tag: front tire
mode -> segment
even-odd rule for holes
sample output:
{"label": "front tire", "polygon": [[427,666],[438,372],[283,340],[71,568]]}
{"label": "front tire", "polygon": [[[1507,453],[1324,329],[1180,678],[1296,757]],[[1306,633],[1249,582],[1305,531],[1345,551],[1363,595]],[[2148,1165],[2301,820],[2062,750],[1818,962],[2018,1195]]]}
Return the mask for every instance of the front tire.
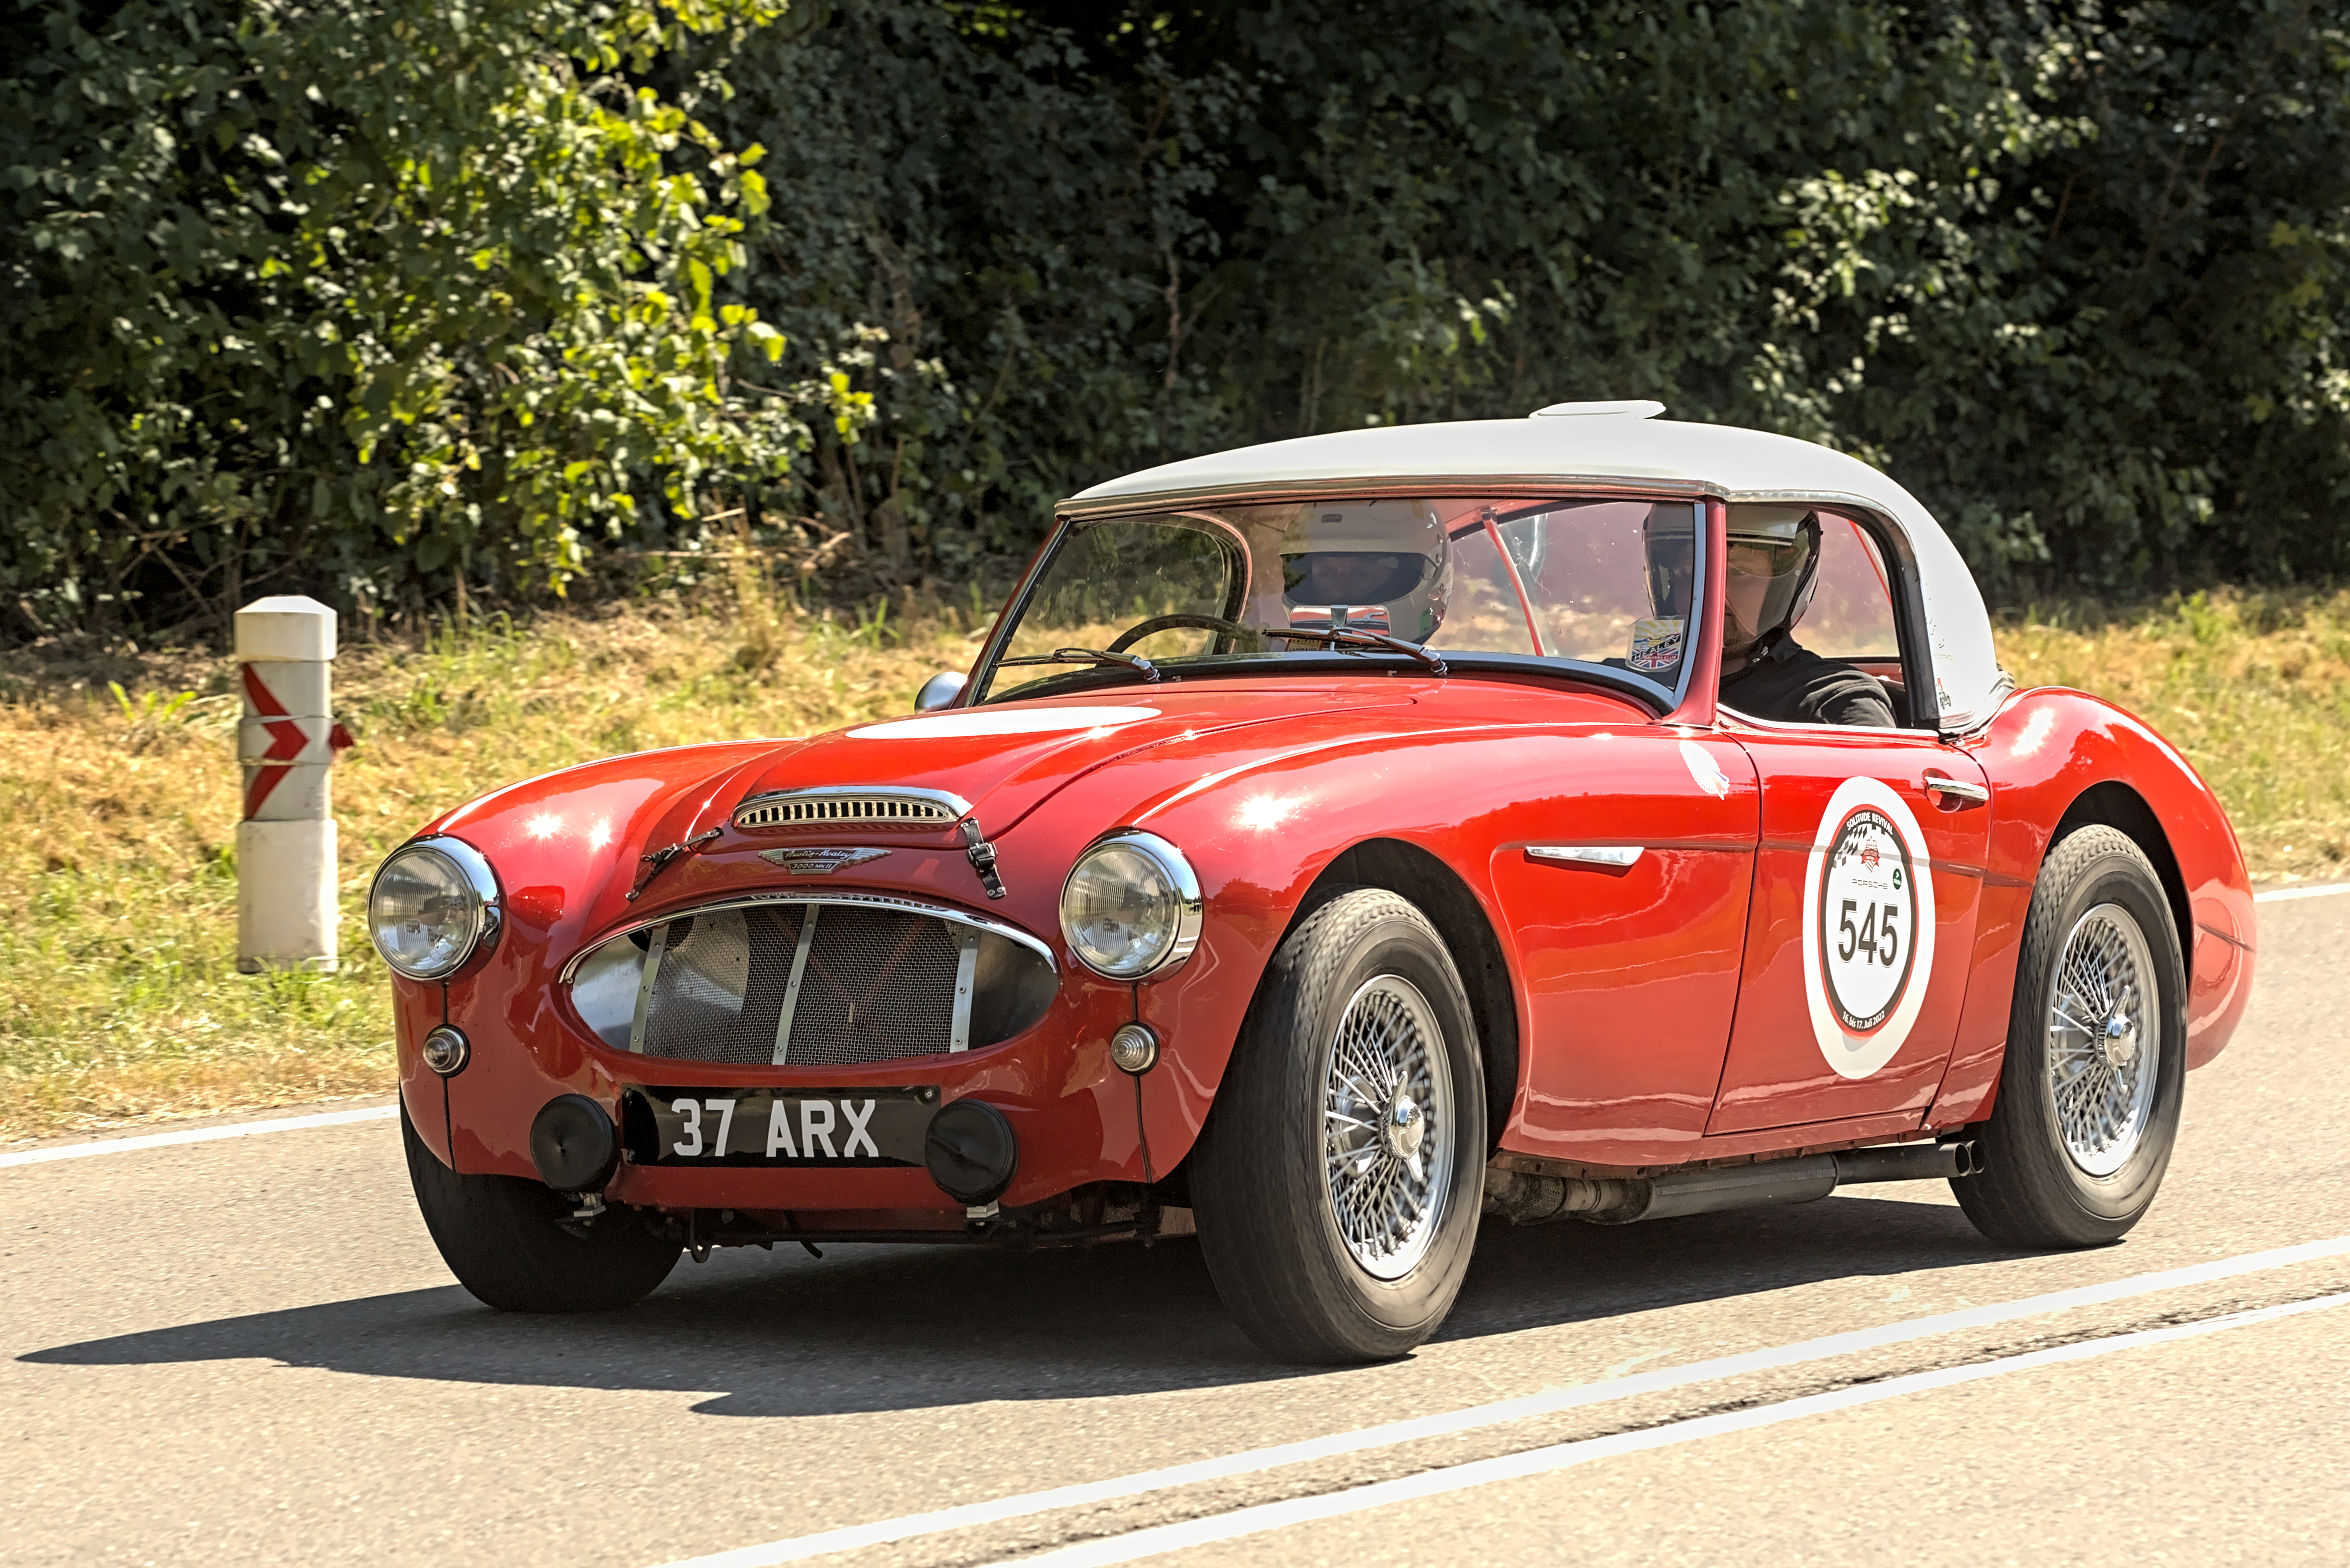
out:
{"label": "front tire", "polygon": [[501,1175],[463,1176],[449,1169],[415,1133],[403,1104],[400,1114],[407,1162],[419,1208],[439,1251],[463,1287],[486,1304],[501,1310],[535,1313],[600,1312],[633,1305],[661,1283],[677,1263],[681,1248],[648,1229],[630,1210],[613,1207],[576,1233],[562,1227],[576,1207],[574,1201],[535,1180]]}
{"label": "front tire", "polygon": [[2166,1173],[2181,1112],[2185,1063],[2185,969],[2171,909],[2151,865],[2135,842],[2116,829],[2096,825],[2072,833],[2051,851],[2036,881],[2025,926],[2008,1044],[1994,1112],[1977,1133],[1986,1166],[1982,1173],[1953,1181],[1956,1197],[1979,1231],[1992,1241],[2036,1249],[2091,1246],[2116,1241],[2143,1218]]}
{"label": "front tire", "polygon": [[1255,1345],[1284,1361],[1328,1365],[1389,1359],[1406,1354],[1440,1326],[1461,1286],[1477,1229],[1486,1149],[1485,1092],[1476,1035],[1464,989],[1449,952],[1425,915],[1394,892],[1363,888],[1340,894],[1308,915],[1280,946],[1260,987],[1192,1163],[1191,1188],[1203,1255],[1225,1305]]}

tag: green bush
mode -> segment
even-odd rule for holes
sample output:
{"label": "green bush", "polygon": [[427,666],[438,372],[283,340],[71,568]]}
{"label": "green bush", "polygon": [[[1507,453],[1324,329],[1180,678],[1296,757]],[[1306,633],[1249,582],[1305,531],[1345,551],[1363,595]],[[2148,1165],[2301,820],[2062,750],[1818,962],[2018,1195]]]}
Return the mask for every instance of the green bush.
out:
{"label": "green bush", "polygon": [[460,577],[560,582],[593,537],[633,527],[643,503],[687,512],[710,475],[777,471],[801,434],[787,408],[747,401],[728,379],[738,348],[781,347],[774,327],[711,297],[715,279],[742,262],[741,227],[765,207],[755,148],[726,149],[679,108],[628,78],[690,36],[773,17],[761,0],[622,0],[583,7],[562,0],[136,0],[112,6],[49,0],[0,22],[0,181],[7,298],[0,423],[14,460],[0,471],[0,582],[32,627],[155,622],[155,616],[222,609],[279,583],[363,598]]}
{"label": "green bush", "polygon": [[789,335],[799,375],[847,369],[877,415],[854,445],[827,433],[791,481],[802,505],[900,568],[1032,541],[1053,499],[1121,471],[1217,447],[1372,423],[1520,414],[1555,400],[1655,396],[1678,417],[1779,428],[1857,452],[1899,476],[1949,524],[1990,585],[2132,588],[2210,575],[2278,578],[2350,570],[2350,388],[2344,265],[2350,236],[2350,36],[2331,10],[2289,0],[2099,7],[1835,0],[1734,5],[1286,0],[1176,6],[958,5],[864,0],[799,42],[754,33],[723,65],[736,96],[710,114],[722,138],[794,150],[776,174],[777,212],[733,285]]}
{"label": "green bush", "polygon": [[952,576],[1034,543],[1055,499],[1120,471],[1222,446],[1363,424],[1522,413],[1564,399],[1656,396],[1678,417],[1762,425],[1825,441],[1885,465],[1945,519],[1995,592],[2350,571],[2349,493],[2350,32],[2307,0],[2096,6],[1881,0],[1534,4],[1522,0],[1217,0],[1177,5],[870,0],[760,17],[737,0],[677,12],[521,0],[462,13],[398,0],[303,9],[242,0],[140,0],[105,16],[55,4],[7,32],[5,428],[26,460],[0,478],[0,574],[43,625],[102,621],[104,595],[148,594],[117,618],[152,624],[265,578],[344,595],[544,590],[608,539],[674,549],[733,504],[869,581]]}

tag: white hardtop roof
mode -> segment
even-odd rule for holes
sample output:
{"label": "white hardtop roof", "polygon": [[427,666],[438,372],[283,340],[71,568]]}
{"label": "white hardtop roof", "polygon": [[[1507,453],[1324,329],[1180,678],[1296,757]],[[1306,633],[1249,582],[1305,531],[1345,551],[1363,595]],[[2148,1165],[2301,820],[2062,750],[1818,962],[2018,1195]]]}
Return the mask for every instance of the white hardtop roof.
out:
{"label": "white hardtop roof", "polygon": [[1986,609],[1970,571],[1933,515],[1902,487],[1869,464],[1815,443],[1763,431],[1641,417],[1655,404],[1567,405],[1532,418],[1364,428],[1235,449],[1137,472],[1083,492],[1067,504],[1081,509],[1256,490],[1474,482],[1653,486],[1679,493],[1716,494],[1731,503],[1787,502],[1858,504],[1901,529],[1918,563],[1943,729],[1965,731],[1989,719],[2009,682],[1996,663]]}

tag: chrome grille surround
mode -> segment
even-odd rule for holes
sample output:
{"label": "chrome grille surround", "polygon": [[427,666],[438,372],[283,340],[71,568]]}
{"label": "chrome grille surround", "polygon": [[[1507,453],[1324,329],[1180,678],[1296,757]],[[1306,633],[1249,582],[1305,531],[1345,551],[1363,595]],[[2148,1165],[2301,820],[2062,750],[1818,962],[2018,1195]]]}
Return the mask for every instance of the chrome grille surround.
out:
{"label": "chrome grille surround", "polygon": [[559,976],[582,1020],[608,1046],[641,1054],[738,1065],[838,1066],[951,1054],[991,1045],[1029,1028],[1043,1017],[1057,990],[1056,965],[1045,942],[999,922],[911,898],[865,893],[795,894],[779,891],[707,904],[626,926],[573,957]]}
{"label": "chrome grille surround", "polygon": [[743,800],[731,817],[737,830],[769,831],[849,826],[871,830],[945,831],[971,812],[970,804],[948,792],[894,786],[820,786],[764,792]]}

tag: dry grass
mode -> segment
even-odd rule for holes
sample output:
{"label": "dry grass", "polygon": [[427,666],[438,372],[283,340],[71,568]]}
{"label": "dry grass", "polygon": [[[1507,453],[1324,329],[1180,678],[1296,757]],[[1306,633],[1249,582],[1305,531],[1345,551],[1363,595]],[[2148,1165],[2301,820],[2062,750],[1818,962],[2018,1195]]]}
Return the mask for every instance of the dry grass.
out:
{"label": "dry grass", "polygon": [[[390,1079],[384,974],[359,925],[360,894],[379,857],[439,808],[513,779],[609,753],[730,736],[798,733],[908,708],[912,689],[935,670],[967,664],[979,607],[861,618],[801,614],[745,578],[723,609],[628,608],[349,649],[337,665],[338,703],[362,741],[337,770],[346,915],[340,973],[243,977],[234,970],[234,699],[223,660],[167,653],[73,664],[54,657],[0,674],[0,898],[24,913],[0,931],[0,1139],[384,1091]],[[2025,684],[2064,683],[2100,692],[2145,716],[2180,745],[2227,800],[2259,876],[2339,877],[2350,833],[2350,594],[2217,594],[2122,613],[2074,605],[2008,617],[2000,632],[2002,657]]]}
{"label": "dry grass", "polygon": [[1997,632],[2002,659],[2023,685],[2066,685],[2095,692],[2147,720],[2186,754],[2227,805],[2255,877],[2271,882],[2350,877],[2350,592],[2300,590],[2264,592],[2227,590],[2121,611],[2093,606],[2037,607],[2003,619]]}
{"label": "dry grass", "polygon": [[910,709],[912,690],[938,669],[969,663],[973,613],[810,615],[750,592],[722,615],[637,610],[441,633],[417,644],[348,648],[337,663],[337,707],[360,738],[336,770],[345,916],[339,973],[240,976],[234,967],[235,701],[224,660],[163,655],[40,670],[33,680],[0,673],[1,900],[24,913],[0,930],[0,1141],[165,1116],[188,1116],[384,1092],[391,1071],[385,974],[359,924],[365,885],[380,857],[438,810],[504,783],[604,754],[740,735],[791,735]]}

